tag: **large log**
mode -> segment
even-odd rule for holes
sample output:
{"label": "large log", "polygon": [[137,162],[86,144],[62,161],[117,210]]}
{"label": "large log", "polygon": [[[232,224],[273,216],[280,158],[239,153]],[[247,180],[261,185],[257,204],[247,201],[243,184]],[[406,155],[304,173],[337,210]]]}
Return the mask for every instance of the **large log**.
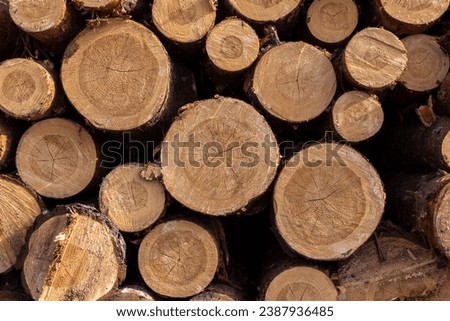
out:
{"label": "large log", "polygon": [[0,175],[0,274],[8,271],[16,264],[18,256],[25,242],[26,233],[33,224],[36,218],[43,211],[43,206],[37,195],[28,188],[21,182],[9,176]]}
{"label": "large log", "polygon": [[224,215],[245,212],[259,196],[265,193],[275,176],[279,160],[279,153],[274,135],[263,117],[251,106],[239,100],[231,98],[218,97],[186,105],[182,113],[171,126],[164,140],[161,157],[163,180],[165,186],[171,195],[184,205],[193,210],[210,215]]}
{"label": "large log", "polygon": [[443,254],[450,258],[450,231],[448,227],[450,226],[450,175],[444,175],[435,173],[423,174],[411,174],[404,173],[388,175],[385,179],[388,198],[388,211],[396,218],[398,223],[411,230],[421,232],[425,234],[429,243]]}
{"label": "large log", "polygon": [[51,67],[48,63],[35,61],[27,59],[17,58],[4,61],[0,66],[0,88],[2,88],[2,95],[0,95],[0,109],[12,117],[29,121],[33,121],[41,119],[48,116],[57,114],[63,109],[61,108],[57,90],[59,89],[55,80],[55,74]]}
{"label": "large log", "polygon": [[78,204],[57,207],[51,215],[38,225],[30,237],[22,271],[24,287],[34,300],[44,301],[66,300],[75,301],[88,301],[97,300],[118,287],[124,278],[126,269],[125,261],[125,243],[120,234],[105,217],[89,206]]}
{"label": "large log", "polygon": [[139,271],[147,285],[154,291],[162,296],[174,298],[186,298],[200,293],[208,286],[215,276],[220,260],[220,245],[213,229],[209,226],[192,220],[180,219],[173,219],[158,225],[145,236],[140,245],[138,256]]}
{"label": "large log", "polygon": [[17,148],[16,161],[17,170],[21,179],[39,194],[46,197],[59,199],[74,196],[87,188],[95,181],[99,168],[100,156],[91,135],[80,125],[70,120],[61,118],[51,118],[39,122],[30,127],[23,135]]}
{"label": "large log", "polygon": [[348,257],[369,238],[380,221],[384,208],[385,196],[382,183],[376,171],[368,161],[354,149],[344,145],[332,143],[324,143],[311,146],[294,155],[286,164],[282,170],[275,185],[273,197],[274,219],[280,242],[291,250],[309,258],[319,260],[340,260]]}
{"label": "large log", "polygon": [[257,63],[254,72],[244,86],[247,94],[253,102],[274,117],[286,122],[299,123],[308,121],[320,115],[330,104],[336,90],[336,75],[329,59],[324,52],[304,42],[288,42],[274,47],[266,52]]}

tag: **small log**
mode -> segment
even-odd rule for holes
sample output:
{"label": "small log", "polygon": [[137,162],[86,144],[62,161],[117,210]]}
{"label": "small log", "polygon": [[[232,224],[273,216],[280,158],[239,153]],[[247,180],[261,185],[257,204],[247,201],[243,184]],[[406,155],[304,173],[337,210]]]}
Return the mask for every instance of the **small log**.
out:
{"label": "small log", "polygon": [[154,291],[162,296],[174,298],[186,298],[202,292],[212,281],[218,268],[220,257],[219,245],[215,235],[209,227],[190,220],[180,219],[175,219],[158,225],[145,236],[139,248],[138,259],[139,270],[146,284]]}
{"label": "small log", "polygon": [[253,28],[239,18],[227,18],[215,26],[208,35],[206,42],[206,52],[209,62],[212,67],[212,71],[213,77],[221,82],[225,80],[231,80],[239,77],[255,62],[258,56],[260,43],[257,35]]}
{"label": "small log", "polygon": [[414,92],[428,92],[438,87],[443,81],[449,70],[449,56],[440,46],[437,38],[432,36],[421,34],[417,34],[401,39],[407,51],[408,62],[406,68],[398,81],[408,90]]}
{"label": "small log", "polygon": [[35,121],[60,112],[56,110],[62,108],[58,106],[57,91],[57,87],[53,70],[51,70],[49,65],[44,62],[39,62],[28,59],[17,58],[5,61],[0,66],[0,87],[3,93],[0,97],[0,109],[12,117],[29,121]]}
{"label": "small log", "polygon": [[354,35],[345,48],[342,58],[341,66],[343,74],[351,86],[372,92],[381,92],[386,89],[395,85],[406,68],[407,62],[407,52],[405,47],[401,41],[392,33],[384,29],[369,27],[361,31]]}
{"label": "small log", "polygon": [[274,117],[286,122],[299,123],[308,121],[320,115],[329,105],[336,91],[336,75],[329,59],[324,52],[304,42],[288,42],[274,47],[266,52],[258,62],[253,73],[244,88],[250,99],[257,105]]}
{"label": "small log", "polygon": [[357,27],[359,15],[357,7],[353,0],[314,0],[307,10],[306,25],[309,33],[315,43],[327,47],[335,47],[340,45],[346,41],[353,33]]}
{"label": "small log", "polygon": [[292,29],[293,23],[296,19],[299,13],[301,7],[304,1],[302,0],[226,0],[225,3],[231,13],[247,21],[256,29],[261,32],[265,25],[274,25],[278,31],[286,32]]}
{"label": "small log", "polygon": [[246,211],[252,203],[267,190],[275,176],[279,162],[279,153],[274,134],[262,115],[257,112],[253,107],[239,100],[231,98],[220,97],[201,101],[185,106],[183,112],[170,128],[164,140],[161,156],[163,180],[165,187],[174,198],[187,207],[195,211],[215,216],[241,213]]}
{"label": "small log", "polygon": [[368,94],[361,91],[349,91],[340,96],[336,101],[331,110],[331,123],[333,131],[341,138],[351,143],[355,143],[367,140],[379,132],[383,124],[384,118],[383,110],[377,96]]}
{"label": "small log", "polygon": [[99,161],[99,155],[92,137],[82,126],[68,119],[52,118],[36,123],[25,132],[20,141],[17,149],[16,160],[17,170],[22,180],[42,196],[59,199],[74,196],[89,187],[96,177]]}
{"label": "small log", "polygon": [[383,185],[376,171],[368,161],[354,149],[345,145],[325,143],[311,146],[294,155],[286,164],[282,170],[275,185],[273,199],[274,219],[280,242],[291,250],[312,259],[329,261],[347,258],[370,237],[382,217],[385,201]]}
{"label": "small log", "polygon": [[446,11],[450,4],[449,0],[436,0],[432,1],[414,0],[374,0],[372,3],[373,14],[375,15],[382,26],[400,36],[421,33],[427,30],[435,24]]}
{"label": "small log", "polygon": [[165,210],[166,200],[164,188],[161,182],[156,179],[152,180],[147,180],[141,177],[141,173],[145,167],[134,162],[117,167],[104,178],[100,188],[100,192],[99,203],[101,212],[108,216],[112,222],[120,231],[129,232],[138,232],[147,228],[158,220],[163,214]]}
{"label": "small log", "polygon": [[276,267],[272,270],[268,271],[263,280],[264,280],[260,286],[261,296],[262,300],[269,301],[336,301],[338,293],[333,283],[328,275],[318,269],[301,265],[293,265],[285,267]]}
{"label": "small log", "polygon": [[245,298],[241,292],[234,288],[230,286],[222,284],[214,284],[209,286],[201,293],[191,298],[190,301],[243,301]]}
{"label": "small log", "polygon": [[0,114],[0,172],[2,171],[10,165],[14,159],[16,146],[18,140],[17,133],[18,129],[14,130],[13,124],[10,119],[8,119],[2,114]]}
{"label": "small log", "polygon": [[437,93],[436,98],[436,104],[434,105],[436,113],[443,116],[450,116],[450,73],[448,73],[442,82]]}
{"label": "small log", "polygon": [[422,300],[428,295],[435,292],[443,282],[448,269],[444,261],[435,255],[432,250],[424,247],[418,243],[402,236],[385,234],[378,237],[376,242],[372,239],[362,246],[348,261],[343,263],[339,270],[339,300],[363,301],[412,300]]}
{"label": "small log", "polygon": [[418,122],[412,122],[406,123],[401,126],[392,129],[389,136],[390,143],[387,147],[386,154],[392,165],[396,165],[404,167],[434,170],[442,169],[445,170],[450,170],[450,118],[441,117],[428,127]]}
{"label": "small log", "polygon": [[385,179],[388,198],[388,211],[397,219],[398,223],[411,230],[418,231],[425,234],[430,244],[450,259],[450,183],[450,175],[444,175],[433,173],[421,175],[422,174],[408,174],[404,173],[387,176]]}
{"label": "small log", "polygon": [[156,300],[154,296],[142,287],[134,286],[127,286],[118,289],[112,292],[101,300],[108,301],[154,301]]}
{"label": "small log", "polygon": [[17,258],[24,244],[27,231],[33,224],[36,218],[43,210],[43,206],[36,194],[29,189],[21,182],[9,176],[4,175],[0,175],[0,274],[4,273],[11,269],[17,262]]}
{"label": "small log", "polygon": [[126,266],[124,261],[125,257],[125,242],[120,234],[103,215],[97,212],[95,208],[79,204],[73,204],[64,206],[58,206],[47,219],[37,226],[30,237],[22,273],[24,287],[34,300],[64,301],[90,301],[97,300],[116,288],[121,283],[125,276]]}
{"label": "small log", "polygon": [[152,6],[152,20],[158,30],[163,36],[174,44],[176,44],[187,47],[202,43],[207,34],[213,27],[216,19],[217,1],[211,0],[189,0],[185,1],[171,0],[154,0]]}

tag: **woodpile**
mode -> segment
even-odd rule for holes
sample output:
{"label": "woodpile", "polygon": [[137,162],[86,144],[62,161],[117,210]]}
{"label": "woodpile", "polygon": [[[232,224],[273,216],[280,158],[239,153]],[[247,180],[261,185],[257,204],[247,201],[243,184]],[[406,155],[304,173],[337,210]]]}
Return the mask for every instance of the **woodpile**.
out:
{"label": "woodpile", "polygon": [[201,301],[279,300],[301,301],[366,300],[450,300],[450,0],[423,1],[361,0],[0,0],[0,300],[83,300],[130,301],[184,300]]}

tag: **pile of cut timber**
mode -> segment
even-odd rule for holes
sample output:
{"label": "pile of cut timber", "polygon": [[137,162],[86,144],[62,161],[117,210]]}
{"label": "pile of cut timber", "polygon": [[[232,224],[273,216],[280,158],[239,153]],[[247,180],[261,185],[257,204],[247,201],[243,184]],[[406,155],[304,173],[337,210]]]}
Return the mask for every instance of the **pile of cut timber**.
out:
{"label": "pile of cut timber", "polygon": [[151,301],[164,299],[203,300],[450,300],[450,0],[85,0],[0,0],[0,300],[84,300]]}

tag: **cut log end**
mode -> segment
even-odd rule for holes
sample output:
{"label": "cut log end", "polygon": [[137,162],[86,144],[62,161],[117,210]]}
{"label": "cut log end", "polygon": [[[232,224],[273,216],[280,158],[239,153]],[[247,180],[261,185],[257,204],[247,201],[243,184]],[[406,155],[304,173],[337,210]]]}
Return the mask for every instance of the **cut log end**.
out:
{"label": "cut log end", "polygon": [[264,54],[257,64],[249,94],[255,96],[258,103],[268,112],[279,119],[290,122],[305,122],[318,116],[328,107],[336,91],[336,76],[332,64],[326,55],[318,49],[304,42],[292,42],[282,44],[271,49]]}
{"label": "cut log end", "polygon": [[116,227],[120,230],[126,232],[138,232],[147,228],[157,220],[164,212],[166,199],[164,189],[161,183],[157,180],[150,181],[141,177],[141,173],[144,167],[133,163],[120,166],[115,169],[105,177],[101,185],[99,202],[101,211],[108,216]]}
{"label": "cut log end", "polygon": [[120,6],[122,1],[123,0],[72,0],[73,3],[79,7],[88,10],[103,11],[107,11],[115,8]]}
{"label": "cut log end", "polygon": [[2,94],[0,97],[0,109],[10,116],[21,119],[28,120],[38,120],[48,115],[53,106],[56,93],[56,88],[55,81],[49,71],[40,64],[28,59],[13,59],[3,62],[0,66],[0,86]]}
{"label": "cut log end", "polygon": [[242,17],[248,20],[258,23],[277,22],[292,14],[304,2],[301,0],[228,0],[229,3],[234,10]]}
{"label": "cut log end", "polygon": [[190,299],[192,301],[239,301],[244,299],[241,293],[235,289],[229,286],[221,284],[216,284],[210,286],[201,293],[195,296]]}
{"label": "cut log end", "polygon": [[337,301],[337,291],[334,285],[330,279],[325,273],[313,268],[301,266],[297,266],[286,269],[274,277],[268,286],[264,296],[264,300],[269,301]]}
{"label": "cut log end", "polygon": [[352,84],[357,87],[375,91],[384,89],[395,84],[405,70],[407,63],[407,52],[405,47],[401,41],[392,33],[386,30],[378,28],[366,28],[355,35],[350,41],[344,50],[343,59],[343,65],[344,73]]}
{"label": "cut log end", "polygon": [[0,274],[5,272],[12,268],[16,263],[17,258],[24,244],[27,231],[33,224],[36,218],[42,212],[42,205],[35,194],[20,182],[8,176],[0,175]]}
{"label": "cut log end", "polygon": [[108,301],[156,301],[154,297],[149,292],[142,288],[133,286],[128,286],[130,287],[124,287],[116,290],[109,295],[105,299]]}
{"label": "cut log end", "polygon": [[450,168],[450,126],[448,127],[443,129],[446,130],[447,130],[447,132],[444,137],[442,141],[441,150],[441,157],[440,157],[442,161],[446,166],[444,167],[449,168]]}
{"label": "cut log end", "polygon": [[185,1],[171,0],[154,0],[152,7],[152,19],[157,29],[167,38],[177,43],[186,44],[195,43],[203,39],[209,31],[213,28],[216,17],[216,2],[212,0],[189,0]]}
{"label": "cut log end", "polygon": [[167,54],[163,46],[156,36],[148,29],[137,23],[129,20],[115,19],[110,19],[96,27],[90,26],[79,34],[68,47],[65,53],[62,67],[61,76],[64,89],[69,99],[77,110],[94,126],[100,129],[115,131],[135,129],[147,123],[154,124],[165,110],[171,84],[171,65]]}
{"label": "cut log end", "polygon": [[345,40],[354,32],[358,23],[358,10],[356,5],[353,0],[315,0],[308,9],[307,14],[307,26],[312,36],[320,42],[326,44],[336,45],[343,42]]}
{"label": "cut log end", "polygon": [[172,220],[159,225],[149,232],[143,240],[140,246],[138,256],[139,269],[146,284],[154,291],[163,296],[175,298],[183,298],[195,295],[203,291],[213,279],[219,264],[219,251],[217,241],[207,229],[200,225],[187,220]]}
{"label": "cut log end", "polygon": [[340,260],[349,256],[368,239],[380,221],[384,209],[385,197],[383,185],[375,169],[357,152],[348,146],[336,144],[317,144],[297,153],[286,165],[282,171],[275,186],[273,203],[274,207],[275,223],[283,243],[287,244],[291,249],[311,259],[324,260]]}
{"label": "cut log end", "polygon": [[402,75],[399,80],[406,88],[412,91],[421,92],[429,91],[438,87],[444,79],[449,69],[449,59],[448,55],[441,47],[438,42],[438,39],[432,36],[418,34],[401,39],[407,50],[408,61],[405,72]]}
{"label": "cut log end", "polygon": [[16,136],[12,128],[7,120],[0,114],[0,171],[7,167],[14,157],[14,148],[16,140],[15,138]]}
{"label": "cut log end", "polygon": [[28,252],[24,262],[23,273],[24,286],[35,300],[59,301],[63,300],[78,301],[90,301],[99,299],[118,286],[125,276],[125,244],[117,230],[111,228],[110,224],[93,208],[81,205],[59,206],[50,218],[40,225],[31,235],[28,245]]}
{"label": "cut log end", "polygon": [[339,136],[350,142],[360,142],[368,139],[376,134],[381,129],[384,119],[384,113],[380,103],[376,96],[370,95],[360,91],[351,91],[342,95],[336,102],[332,110],[332,114],[333,126]]}
{"label": "cut log end", "polygon": [[228,18],[223,21],[214,27],[208,36],[206,43],[206,51],[209,59],[215,68],[225,73],[236,73],[244,71],[251,66],[258,56],[259,50],[259,40],[257,34],[248,24],[241,20],[236,18]]}
{"label": "cut log end", "polygon": [[426,1],[418,0],[377,0],[373,2],[379,19],[383,26],[399,35],[408,35],[422,32],[430,28],[445,12],[449,8],[450,0],[444,0]]}
{"label": "cut log end", "polygon": [[38,122],[25,132],[19,143],[16,156],[16,163],[19,174],[22,180],[36,191],[40,195],[52,198],[65,198],[76,195],[88,187],[93,180],[97,169],[98,156],[95,143],[89,133],[79,125],[69,119],[53,118]]}
{"label": "cut log end", "polygon": [[441,253],[450,259],[450,184],[445,185],[434,200],[434,213],[432,225],[433,226],[434,240],[433,240],[438,247]]}
{"label": "cut log end", "polygon": [[237,99],[220,97],[216,99],[200,101],[185,107],[185,111],[181,115],[173,124],[165,137],[161,159],[163,165],[162,169],[164,185],[172,196],[186,206],[198,212],[213,215],[224,215],[243,212],[250,203],[265,192],[274,179],[279,161],[279,152],[276,146],[276,139],[265,119],[251,106]]}

